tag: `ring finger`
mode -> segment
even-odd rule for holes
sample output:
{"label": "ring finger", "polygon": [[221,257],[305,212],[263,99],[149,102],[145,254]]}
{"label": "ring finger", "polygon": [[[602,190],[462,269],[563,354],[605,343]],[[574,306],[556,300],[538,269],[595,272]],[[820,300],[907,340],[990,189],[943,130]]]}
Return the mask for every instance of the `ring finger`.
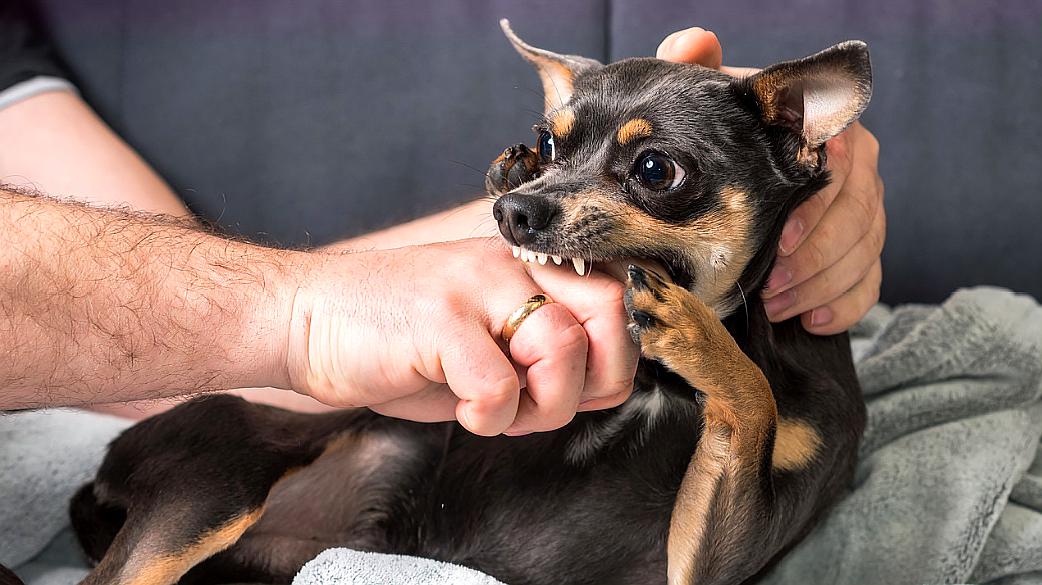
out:
{"label": "ring finger", "polygon": [[539,307],[522,322],[509,342],[510,354],[516,364],[527,369],[525,376],[527,384],[521,395],[516,418],[506,433],[517,434],[551,430],[564,426],[574,417],[585,382],[588,345],[587,333],[563,304],[555,302]]}

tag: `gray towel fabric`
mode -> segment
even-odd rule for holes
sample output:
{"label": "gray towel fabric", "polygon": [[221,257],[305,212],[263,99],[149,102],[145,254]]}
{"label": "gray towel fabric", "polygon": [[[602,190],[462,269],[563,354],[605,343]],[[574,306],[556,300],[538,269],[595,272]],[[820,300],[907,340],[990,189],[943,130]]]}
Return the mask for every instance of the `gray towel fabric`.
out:
{"label": "gray towel fabric", "polygon": [[461,566],[408,556],[373,553],[340,548],[327,550],[303,567],[294,580],[294,585],[352,585],[356,584],[407,585],[503,585],[498,581],[487,575]]}
{"label": "gray towel fabric", "polygon": [[[1028,297],[989,287],[959,291],[941,306],[876,307],[853,332],[855,356],[869,408],[869,421],[854,487],[822,523],[764,579],[768,584],[991,583],[998,585],[1042,585],[1042,373],[1042,308]],[[114,431],[110,425],[89,448],[86,439],[75,441],[85,458],[65,457],[48,448],[27,456],[24,441],[9,426],[25,414],[0,418],[0,481],[0,547],[9,542],[6,505],[15,500],[25,507],[14,517],[55,519],[54,509],[64,514],[67,497],[97,461],[97,454]],[[335,549],[325,552],[302,569],[294,585],[390,585],[439,584],[494,585],[497,581],[468,569],[422,559]],[[41,486],[47,497],[12,500],[5,491],[19,480],[5,480],[11,473],[44,477],[34,467],[51,468],[50,480],[61,487]],[[48,572],[37,563],[19,574],[46,577],[38,585],[64,585],[58,577],[80,575],[62,567]],[[54,534],[56,520],[47,520],[45,533],[32,538],[34,546]],[[1,554],[0,559],[25,559],[29,547],[21,546],[16,556]],[[54,439],[32,431],[31,440],[44,445]],[[61,465],[70,465],[75,482],[65,477]],[[50,426],[50,432],[65,433],[72,427]]]}
{"label": "gray towel fabric", "polygon": [[1042,455],[1039,450],[1042,431],[1042,308],[1030,298],[990,287],[959,291],[941,306],[904,306],[892,311],[877,306],[854,332],[858,372],[868,404],[869,417],[854,489],[805,540],[765,580],[771,584],[965,583],[1008,582],[1041,584],[1042,572]]}
{"label": "gray towel fabric", "polygon": [[77,488],[94,476],[108,442],[130,424],[128,420],[75,410],[58,409],[0,415],[0,562],[12,568],[34,557],[68,525],[68,503]]}

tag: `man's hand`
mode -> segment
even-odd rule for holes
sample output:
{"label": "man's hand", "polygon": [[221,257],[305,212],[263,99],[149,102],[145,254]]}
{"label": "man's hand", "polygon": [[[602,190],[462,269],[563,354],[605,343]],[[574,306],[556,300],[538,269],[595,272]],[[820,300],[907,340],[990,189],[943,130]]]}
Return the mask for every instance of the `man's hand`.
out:
{"label": "man's hand", "polygon": [[[473,240],[392,250],[342,254],[275,250],[221,238],[171,218],[96,208],[0,189],[0,356],[0,410],[159,398],[232,388],[270,386],[296,390],[335,406],[371,406],[377,411],[422,421],[459,419],[467,428],[479,434],[521,433],[553,429],[568,423],[576,411],[618,405],[629,395],[639,354],[626,331],[621,283],[597,272],[582,280],[562,267],[525,265],[513,259],[500,240]],[[556,301],[530,314],[507,345],[500,340],[503,323],[514,310],[535,293],[546,293]]]}
{"label": "man's hand", "polygon": [[[481,435],[516,434],[555,429],[569,422],[577,411],[614,406],[623,402],[631,390],[639,353],[627,334],[621,282],[597,272],[582,280],[565,268],[518,263],[498,240],[476,239],[435,245],[341,255],[312,255],[316,265],[300,281],[293,305],[287,355],[288,385],[333,406],[367,406],[384,414],[421,421],[458,420],[470,430]],[[500,338],[504,322],[518,306],[536,293],[545,293],[557,302],[540,307],[525,320],[507,346]]]}
{"label": "man's hand", "polygon": [[[877,171],[879,145],[874,136],[859,123],[854,125],[827,143],[828,167],[832,175],[832,183],[793,211],[784,228],[779,245],[778,258],[762,295],[769,318],[774,322],[800,315],[805,328],[815,334],[832,334],[846,330],[860,319],[878,300],[882,274],[880,258],[885,238],[884,187]],[[756,69],[722,67],[722,49],[714,33],[696,27],[673,33],[662,42],[657,51],[658,58],[679,62],[696,63],[734,75],[748,75]]]}

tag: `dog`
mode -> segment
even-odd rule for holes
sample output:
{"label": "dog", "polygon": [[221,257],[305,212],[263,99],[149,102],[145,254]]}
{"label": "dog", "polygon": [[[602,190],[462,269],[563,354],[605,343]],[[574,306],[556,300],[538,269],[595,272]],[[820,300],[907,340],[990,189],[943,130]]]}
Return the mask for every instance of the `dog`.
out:
{"label": "dog", "polygon": [[852,41],[739,79],[695,65],[640,58],[608,64],[530,47],[503,22],[503,30],[517,51],[537,68],[546,98],[545,119],[536,126],[536,146],[509,147],[493,162],[485,180],[499,228],[517,257],[529,262],[569,264],[582,276],[596,263],[641,258],[628,268],[625,298],[630,332],[643,353],[631,397],[618,408],[582,413],[558,431],[515,437],[473,436],[456,423],[422,424],[382,417],[363,409],[308,416],[221,395],[198,398],[128,429],[112,443],[94,481],[81,488],[71,503],[72,524],[85,552],[96,564],[86,585],[151,585],[229,583],[288,583],[303,564],[331,546],[414,555],[470,566],[512,585],[669,583],[675,585],[739,583],[752,581],[801,539],[850,483],[866,414],[846,335],[818,336],[805,332],[797,318],[771,324],[757,295],[774,261],[782,227],[790,211],[829,182],[824,144],[857,120],[871,97],[871,68],[866,44]]}

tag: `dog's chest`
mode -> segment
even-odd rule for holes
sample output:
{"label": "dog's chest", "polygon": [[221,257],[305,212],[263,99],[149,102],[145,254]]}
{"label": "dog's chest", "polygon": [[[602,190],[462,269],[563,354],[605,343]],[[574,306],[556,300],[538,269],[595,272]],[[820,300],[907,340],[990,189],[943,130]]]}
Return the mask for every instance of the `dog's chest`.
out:
{"label": "dog's chest", "polygon": [[608,415],[585,421],[570,439],[565,454],[566,461],[574,465],[582,465],[592,463],[603,452],[608,449],[623,447],[637,454],[644,449],[653,448],[664,425],[673,423],[678,419],[692,419],[698,416],[698,406],[693,400],[685,400],[668,391],[658,382],[638,382],[635,391],[626,402],[612,411]]}

